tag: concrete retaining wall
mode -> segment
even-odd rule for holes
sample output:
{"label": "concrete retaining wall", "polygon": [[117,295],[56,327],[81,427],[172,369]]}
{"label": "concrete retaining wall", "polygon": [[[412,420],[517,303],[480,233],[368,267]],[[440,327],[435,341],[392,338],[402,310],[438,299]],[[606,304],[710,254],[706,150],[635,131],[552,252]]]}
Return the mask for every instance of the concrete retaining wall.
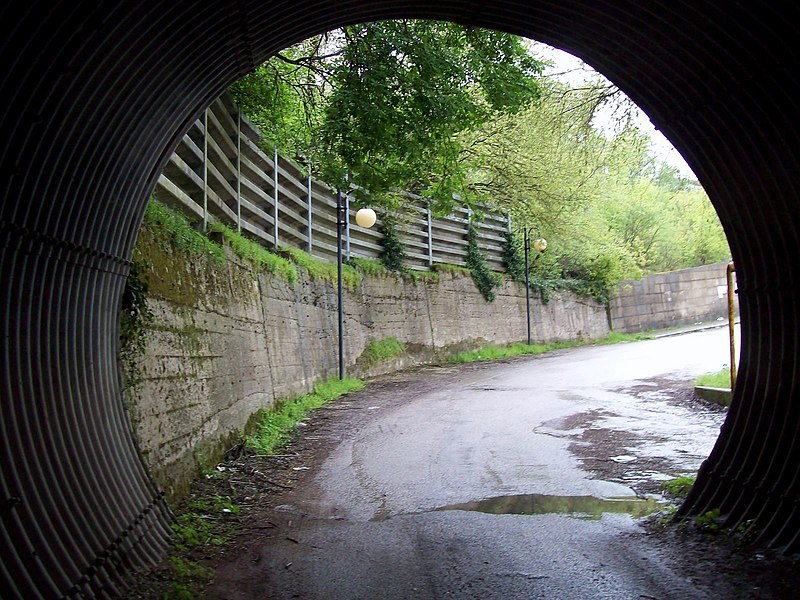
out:
{"label": "concrete retaining wall", "polygon": [[[199,471],[214,464],[255,412],[280,400],[308,392],[318,379],[338,376],[337,297],[334,285],[302,275],[294,286],[275,276],[254,273],[250,266],[232,256],[225,266],[187,255],[145,229],[139,235],[136,260],[145,265],[150,288],[148,304],[154,316],[146,330],[144,354],[124,363],[127,377],[126,400],[140,451],[155,480],[171,496],[180,495]],[[526,339],[525,287],[510,281],[497,290],[495,302],[487,304],[469,275],[442,273],[440,282],[418,282],[393,276],[365,277],[359,288],[346,291],[345,353],[349,376],[370,376],[424,361],[455,350],[522,341]],[[532,297],[532,334],[536,341],[604,338],[609,332],[605,307],[565,292],[553,295],[547,305]],[[409,355],[362,370],[357,360],[369,342],[392,336],[409,345]]]}
{"label": "concrete retaining wall", "polygon": [[728,261],[667,273],[647,276],[638,281],[627,281],[620,284],[617,294],[610,303],[610,317],[612,329],[621,332],[636,332],[722,318],[727,319],[728,310],[726,270]]}

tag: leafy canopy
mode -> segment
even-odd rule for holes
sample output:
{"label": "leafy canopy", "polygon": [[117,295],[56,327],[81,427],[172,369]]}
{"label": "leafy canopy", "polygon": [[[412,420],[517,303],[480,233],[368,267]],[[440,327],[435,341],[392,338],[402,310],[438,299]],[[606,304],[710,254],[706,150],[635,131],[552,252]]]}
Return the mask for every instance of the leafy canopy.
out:
{"label": "leafy canopy", "polygon": [[454,192],[469,202],[472,188],[466,185],[469,163],[463,159],[465,151],[460,135],[475,130],[500,114],[513,114],[536,102],[540,93],[537,79],[544,65],[527,52],[521,38],[508,34],[434,21],[398,20],[354,25],[305,42],[278,54],[233,87],[235,99],[267,137],[266,143],[291,152],[311,164],[314,171],[331,186],[339,188],[356,187],[355,193],[364,200],[368,189],[371,204],[399,202],[390,192],[399,189],[429,196],[441,212],[452,208]]}

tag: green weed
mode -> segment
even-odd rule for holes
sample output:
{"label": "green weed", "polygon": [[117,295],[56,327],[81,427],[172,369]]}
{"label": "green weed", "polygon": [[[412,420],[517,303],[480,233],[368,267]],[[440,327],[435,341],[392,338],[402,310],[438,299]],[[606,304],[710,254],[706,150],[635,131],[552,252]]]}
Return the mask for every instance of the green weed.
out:
{"label": "green weed", "polygon": [[225,256],[222,248],[194,229],[187,217],[152,198],[146,209],[145,218],[149,224],[165,233],[174,242],[176,246],[187,252],[207,256],[221,264],[225,262]]}
{"label": "green weed", "polygon": [[470,270],[465,267],[448,263],[434,263],[433,267],[434,271],[442,273],[448,273],[452,275],[460,275],[465,276],[470,275]]}
{"label": "green weed", "polygon": [[164,600],[192,600],[194,596],[191,590],[192,586],[198,583],[203,583],[211,580],[214,574],[214,570],[203,567],[192,561],[188,561],[178,556],[171,556],[169,559],[171,580],[169,589],[164,595]]}
{"label": "green weed", "polygon": [[681,476],[670,480],[662,482],[661,487],[662,490],[671,495],[680,498],[686,498],[688,495],[695,482],[696,478],[695,476]]}
{"label": "green weed", "polygon": [[260,270],[269,273],[277,275],[292,285],[298,281],[297,269],[290,261],[269,251],[258,243],[233,230],[221,223],[217,222],[210,225],[210,230],[220,233],[228,243],[233,251],[241,258],[250,262]]}
{"label": "green weed", "polygon": [[716,508],[708,511],[705,513],[694,518],[694,522],[702,529],[709,531],[718,531],[720,527],[719,519],[721,514],[720,508]]}
{"label": "green weed", "polygon": [[390,271],[383,263],[378,260],[373,259],[352,257],[348,262],[352,266],[366,275],[373,276],[383,276],[388,275]]}
{"label": "green weed", "polygon": [[259,454],[268,455],[272,453],[291,439],[292,433],[297,423],[303,419],[308,413],[347,393],[364,389],[364,382],[357,379],[337,379],[315,385],[312,393],[282,402],[276,410],[267,410],[261,411],[255,432],[246,438],[245,442],[247,447]]}
{"label": "green weed", "polygon": [[646,334],[622,334],[613,332],[606,338],[588,341],[578,340],[540,344],[531,344],[519,343],[504,347],[489,346],[475,350],[458,353],[448,358],[446,362],[457,363],[464,363],[502,359],[519,356],[540,354],[556,350],[573,348],[591,345],[601,345],[650,339]]}
{"label": "green weed", "polygon": [[406,344],[402,342],[398,341],[396,337],[389,337],[379,340],[374,340],[370,342],[357,360],[362,366],[367,367],[393,357],[401,355],[406,352]]}
{"label": "green weed", "polygon": [[433,283],[439,283],[441,280],[441,276],[439,272],[433,271],[421,271],[412,269],[408,269],[403,273],[403,277],[411,280],[415,285],[426,282]]}
{"label": "green weed", "polygon": [[705,374],[698,377],[694,382],[695,386],[731,389],[731,376],[729,368],[725,368],[717,372]]}
{"label": "green weed", "polygon": [[[301,250],[295,248],[285,247],[280,250],[286,254],[293,263],[307,271],[312,278],[320,279],[336,286],[338,279],[338,267],[336,263],[320,260]],[[343,264],[342,276],[344,286],[349,289],[356,289],[361,282],[363,276],[352,266],[347,264]]]}

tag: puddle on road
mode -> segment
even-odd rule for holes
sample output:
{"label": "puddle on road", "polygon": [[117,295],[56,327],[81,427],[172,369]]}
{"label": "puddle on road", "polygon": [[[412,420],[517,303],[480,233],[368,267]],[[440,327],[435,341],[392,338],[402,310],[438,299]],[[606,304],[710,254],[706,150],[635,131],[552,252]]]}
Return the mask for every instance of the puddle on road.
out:
{"label": "puddle on road", "polygon": [[492,514],[516,514],[523,515],[546,514],[565,514],[582,519],[600,519],[604,513],[624,513],[638,518],[657,512],[663,508],[663,503],[653,498],[644,499],[634,496],[603,499],[591,496],[557,496],[537,494],[502,496],[459,504],[448,505],[435,510],[451,510],[474,511]]}

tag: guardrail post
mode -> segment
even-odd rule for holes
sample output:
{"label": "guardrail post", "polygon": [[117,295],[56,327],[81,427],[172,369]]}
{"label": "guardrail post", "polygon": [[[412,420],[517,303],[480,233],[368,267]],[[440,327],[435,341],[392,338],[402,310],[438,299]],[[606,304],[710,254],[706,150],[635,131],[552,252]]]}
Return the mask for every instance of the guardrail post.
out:
{"label": "guardrail post", "polygon": [[274,248],[276,252],[279,247],[279,231],[278,208],[278,203],[279,199],[278,192],[278,165],[279,157],[277,148],[275,147],[273,157],[273,209],[274,231]]}
{"label": "guardrail post", "polygon": [[427,233],[428,255],[428,267],[429,269],[433,267],[433,247],[432,224],[432,212],[429,205],[426,207],[427,219]]}
{"label": "guardrail post", "polygon": [[312,184],[311,169],[309,164],[309,172],[307,178],[307,252],[311,255],[313,250],[312,231]]}
{"label": "guardrail post", "polygon": [[241,233],[241,130],[242,112],[240,108],[237,112],[237,142],[236,146],[237,150],[237,184],[236,188],[237,200],[237,231]]}
{"label": "guardrail post", "polygon": [[203,183],[203,223],[202,230],[206,233],[208,221],[208,108],[206,108],[204,114],[203,129],[204,138],[203,153],[203,175],[202,179]]}

